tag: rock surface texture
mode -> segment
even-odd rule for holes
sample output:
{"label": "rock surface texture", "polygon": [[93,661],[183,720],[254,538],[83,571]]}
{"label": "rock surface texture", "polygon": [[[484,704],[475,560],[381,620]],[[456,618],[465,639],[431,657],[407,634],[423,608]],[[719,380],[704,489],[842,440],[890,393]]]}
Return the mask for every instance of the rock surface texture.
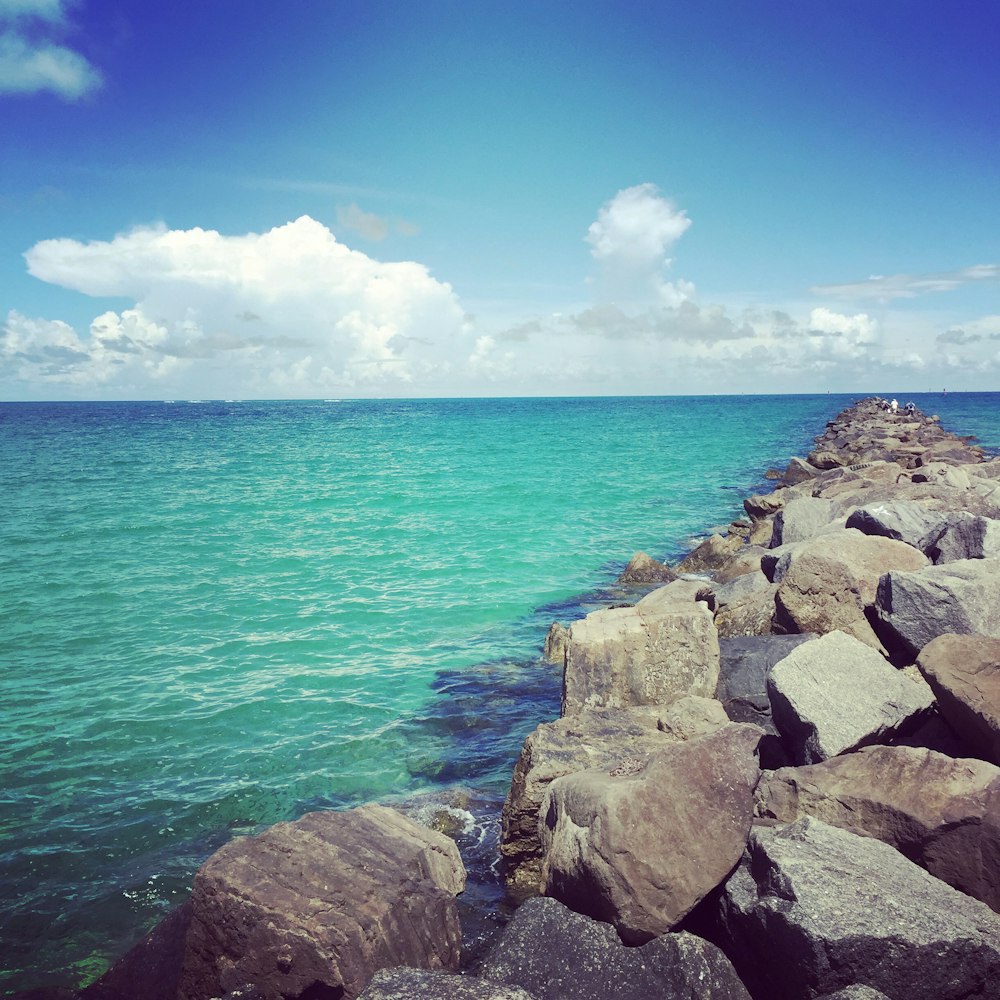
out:
{"label": "rock surface texture", "polygon": [[518,911],[487,958],[480,973],[485,978],[522,987],[539,1000],[592,1000],[611,997],[624,1000],[751,1000],[727,957],[714,945],[689,933],[665,934],[637,948],[625,947],[611,926],[580,915],[551,898],[535,898],[525,903]]}
{"label": "rock surface texture", "polygon": [[933,689],[943,717],[989,760],[1000,765],[1000,640],[977,635],[940,635],[922,648],[917,665]]}
{"label": "rock surface texture", "polygon": [[551,782],[542,805],[545,892],[577,911],[613,923],[625,943],[641,944],[671,929],[728,874],[742,853],[753,814],[752,794],[760,773],[755,753],[762,731],[753,725],[730,724],[713,735],[667,747],[644,762],[627,763],[612,771],[586,771]]}
{"label": "rock surface texture", "polygon": [[801,1000],[862,983],[895,998],[912,1000],[964,1000],[995,997],[1000,967],[1000,918],[991,909],[949,887],[882,842],[839,830],[811,818],[778,829],[754,828],[743,860],[725,886],[720,908],[724,948],[755,996],[784,1000]]}
{"label": "rock surface texture", "polygon": [[537,995],[531,994],[517,986],[510,986],[477,977],[400,967],[377,972],[367,987],[359,996],[359,1000],[542,1000]]}
{"label": "rock surface texture", "polygon": [[178,1000],[206,1000],[249,983],[270,1000],[306,995],[357,997],[377,969],[402,965],[433,969],[457,969],[461,937],[454,895],[463,890],[466,873],[454,842],[383,806],[366,806],[351,811],[310,813],[293,823],[276,824],[257,837],[239,838],[220,849],[203,866],[196,877]]}
{"label": "rock surface texture", "polygon": [[767,684],[773,719],[794,762],[801,764],[814,763],[880,740],[918,722],[931,708],[934,699],[929,686],[912,679],[890,665],[876,652],[858,640],[844,633],[833,632],[796,648],[772,668]]}

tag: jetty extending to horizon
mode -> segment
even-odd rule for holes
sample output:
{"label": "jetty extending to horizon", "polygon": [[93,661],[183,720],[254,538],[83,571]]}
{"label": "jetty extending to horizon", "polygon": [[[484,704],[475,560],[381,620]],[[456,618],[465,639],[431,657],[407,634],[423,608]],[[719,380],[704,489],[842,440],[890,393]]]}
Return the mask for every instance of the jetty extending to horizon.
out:
{"label": "jetty extending to horizon", "polygon": [[462,967],[462,930],[457,902],[466,870],[453,840],[384,805],[315,813],[224,845],[198,871],[190,898],[81,996],[81,1000],[312,1000],[426,998],[570,1000],[600,996],[777,1000],[963,1000],[996,997],[1000,976],[1000,459],[942,428],[936,416],[884,410],[881,400],[867,398],[832,419],[807,457],[791,459],[772,492],[745,498],[746,518],[716,532],[673,568],[639,552],[620,579],[636,600],[551,627],[545,653],[563,664],[562,717],[543,723],[525,740],[503,811],[501,847],[505,880],[520,905],[484,956]]}

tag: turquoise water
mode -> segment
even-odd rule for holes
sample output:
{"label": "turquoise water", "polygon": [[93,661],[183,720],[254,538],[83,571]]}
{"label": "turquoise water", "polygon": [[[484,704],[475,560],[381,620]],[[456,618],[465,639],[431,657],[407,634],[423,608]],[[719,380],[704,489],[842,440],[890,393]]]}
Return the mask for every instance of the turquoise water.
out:
{"label": "turquoise water", "polygon": [[[706,527],[733,519],[766,470],[808,450],[811,441],[849,396],[511,400],[0,404],[0,480],[5,511],[0,523],[0,989],[85,982],[183,897],[200,862],[230,837],[313,809],[462,785],[485,803],[502,801],[521,740],[538,722],[558,715],[559,675],[538,657],[549,622],[574,619],[613,595],[606,591],[636,549],[675,560]],[[912,398],[953,428],[999,446],[997,395]]]}

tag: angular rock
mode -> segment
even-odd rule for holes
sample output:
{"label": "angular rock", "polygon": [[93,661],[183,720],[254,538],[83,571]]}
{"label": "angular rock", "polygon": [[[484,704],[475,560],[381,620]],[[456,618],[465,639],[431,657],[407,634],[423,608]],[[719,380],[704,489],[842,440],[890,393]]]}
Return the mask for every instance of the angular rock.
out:
{"label": "angular rock", "polygon": [[969,759],[956,760],[928,749],[899,746],[874,746],[804,767],[786,767],[764,775],[756,793],[758,814],[787,824],[807,815],[850,832],[871,836],[887,843],[943,881],[995,909],[1000,911],[1000,870],[995,863],[1000,856],[1000,768],[984,761]]}
{"label": "angular rock", "polygon": [[729,873],[741,854],[752,816],[752,792],[760,775],[755,750],[762,733],[756,726],[731,724],[711,735],[662,749],[644,763],[607,771],[587,771],[554,780],[549,786],[541,810],[545,892],[577,911],[613,923],[625,944],[641,944],[668,931]]}
{"label": "angular rock", "polygon": [[743,596],[720,608],[716,615],[715,624],[719,637],[764,636],[772,633],[775,607],[774,599],[778,588],[777,584],[768,584],[764,587],[755,588]]}
{"label": "angular rock", "polygon": [[981,636],[945,634],[937,637],[922,648],[916,663],[935,694],[942,715],[963,738],[988,760],[1000,765],[1000,640]]}
{"label": "angular rock", "polygon": [[796,648],[772,668],[767,682],[773,720],[793,761],[800,764],[814,763],[883,739],[917,723],[931,708],[934,700],[930,688],[906,677],[865,644],[843,632],[832,632]]}
{"label": "angular rock", "polygon": [[948,515],[924,549],[936,565],[966,559],[980,559],[1000,556],[1000,520],[974,515],[967,512],[953,512]]}
{"label": "angular rock", "polygon": [[569,636],[569,628],[558,622],[553,622],[550,626],[546,638],[543,652],[543,656],[548,662],[557,663],[564,663]]}
{"label": "angular rock", "polygon": [[654,559],[644,552],[637,552],[631,559],[618,579],[618,583],[624,585],[638,585],[656,583],[668,583],[678,579],[678,574],[671,570],[669,566]]}
{"label": "angular rock", "polygon": [[715,571],[713,578],[716,584],[725,584],[739,580],[745,575],[760,572],[760,559],[768,550],[762,545],[753,544],[744,546],[740,549]]}
{"label": "angular rock", "polygon": [[707,698],[696,696],[688,696],[663,707],[658,714],[657,730],[676,741],[688,741],[712,734],[727,725],[730,721],[721,702],[714,698]]}
{"label": "angular rock", "polygon": [[728,582],[720,584],[712,583],[711,588],[715,596],[716,606],[720,609],[742,600],[751,594],[768,589],[771,585],[765,574],[759,568],[760,556],[757,560],[758,568],[734,577]]}
{"label": "angular rock", "polygon": [[611,926],[578,914],[551,898],[534,898],[519,908],[479,972],[484,978],[522,987],[539,1000],[594,1000],[601,997],[628,1000],[751,1000],[729,961],[717,946],[686,932],[666,934],[636,948],[625,947]]}
{"label": "angular rock", "polygon": [[744,544],[744,539],[737,534],[724,536],[716,533],[712,535],[693,550],[678,565],[676,570],[680,573],[695,573],[713,570],[727,562],[736,551]]}
{"label": "angular rock", "polygon": [[508,886],[520,892],[538,891],[542,886],[541,869],[542,850],[539,829],[539,809],[549,784],[556,778],[587,769],[613,770],[627,760],[644,760],[671,742],[671,738],[657,729],[658,711],[645,717],[640,710],[612,709],[578,713],[537,727],[525,740],[512,776],[511,786],[502,811],[501,852],[504,863],[504,876]]}
{"label": "angular rock", "polygon": [[767,690],[767,679],[774,665],[803,643],[815,638],[813,634],[756,636],[720,639],[720,674],[716,696],[730,720],[758,725],[767,735],[761,740],[759,748],[761,766],[770,769],[787,764],[787,756],[771,716],[771,708]]}
{"label": "angular rock", "polygon": [[754,521],[773,515],[794,495],[785,490],[777,490],[773,493],[754,495],[744,500],[743,505],[746,512]]}
{"label": "angular rock", "polygon": [[897,570],[888,572],[880,579],[874,606],[880,637],[895,653],[911,662],[928,642],[942,634],[977,634],[1000,639],[1000,558],[956,561],[911,572]]}
{"label": "angular rock", "polygon": [[371,805],[348,811],[310,813],[293,823],[279,823],[255,837],[238,837],[211,856],[195,878],[178,1000],[204,1000],[251,983],[267,997],[298,997],[305,993],[356,998],[377,969],[400,965],[453,969],[459,964],[460,936],[455,895],[464,888],[465,872],[455,843],[386,807]]}
{"label": "angular rock", "polygon": [[819,474],[820,470],[804,460],[794,456],[789,462],[782,476],[783,481],[788,485],[795,485],[813,479]]}
{"label": "angular rock", "polygon": [[508,986],[498,982],[472,976],[451,974],[443,972],[399,967],[378,971],[360,996],[358,1000],[541,1000],[540,995],[532,994],[517,986]]}
{"label": "angular rock", "polygon": [[867,535],[880,536],[904,542],[924,552],[930,541],[941,528],[942,514],[916,501],[897,500],[877,503],[856,509],[847,519],[847,527],[856,529]]}
{"label": "angular rock", "polygon": [[789,501],[775,515],[771,546],[773,549],[780,545],[812,538],[836,519],[832,500],[816,497],[798,497]]}
{"label": "angular rock", "polygon": [[864,983],[892,997],[908,1000],[964,1000],[993,998],[1000,969],[1000,917],[989,908],[939,881],[883,842],[836,829],[808,817],[783,828],[754,828],[743,860],[725,885],[720,906],[723,946],[753,994],[773,1000],[797,1000]]}
{"label": "angular rock", "polygon": [[776,566],[775,577],[780,583],[775,599],[775,631],[828,633],[837,630],[847,632],[876,649],[882,647],[866,617],[866,610],[874,601],[880,575],[890,569],[915,570],[928,564],[927,557],[909,545],[890,539],[864,535],[852,528],[807,541],[782,557]]}
{"label": "angular rock", "polygon": [[689,694],[713,697],[718,676],[718,638],[711,611],[703,602],[682,603],[672,599],[671,595],[698,585],[680,580],[648,595],[634,607],[596,611],[571,626],[563,680],[562,715],[567,715],[590,709],[667,703]]}
{"label": "angular rock", "polygon": [[880,991],[863,984],[854,984],[832,993],[824,994],[816,1000],[893,1000]]}

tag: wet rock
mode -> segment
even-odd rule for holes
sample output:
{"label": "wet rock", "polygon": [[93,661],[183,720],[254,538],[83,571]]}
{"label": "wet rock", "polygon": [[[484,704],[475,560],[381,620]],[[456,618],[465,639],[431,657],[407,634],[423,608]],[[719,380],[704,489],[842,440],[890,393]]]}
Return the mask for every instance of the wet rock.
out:
{"label": "wet rock", "polygon": [[731,724],[711,735],[666,747],[635,767],[622,767],[612,772],[588,771],[557,779],[549,785],[542,807],[545,892],[577,911],[613,923],[625,944],[641,944],[668,931],[729,873],[743,851],[752,814],[752,792],[760,775],[755,750],[763,732],[755,726]]}
{"label": "wet rock", "polygon": [[320,995],[356,997],[377,969],[400,965],[455,969],[459,961],[460,932],[454,895],[464,888],[465,872],[454,841],[416,824],[393,809],[371,805],[344,812],[310,813],[293,823],[279,823],[255,837],[238,838],[220,849],[202,866],[195,879],[178,1000],[204,1000],[251,983],[268,998]]}
{"label": "wet rock", "polygon": [[787,767],[765,774],[757,790],[758,814],[787,824],[808,815],[836,827],[884,841],[946,883],[1000,911],[1000,873],[994,861],[1000,856],[1000,767],[975,759],[956,760],[931,750],[900,746],[874,746],[808,766]]}
{"label": "wet rock", "polygon": [[753,994],[773,1000],[797,1000],[865,983],[891,997],[909,1000],[962,1000],[993,997],[1000,968],[1000,918],[989,908],[941,882],[881,841],[836,829],[809,817],[782,828],[754,828],[744,857],[725,886],[721,903],[722,945]]}
{"label": "wet rock", "polygon": [[535,898],[520,907],[481,969],[482,977],[522,987],[540,1000],[589,1000],[612,997],[621,1000],[751,1000],[726,956],[715,945],[684,931],[660,936],[639,947],[625,947],[611,926],[576,913],[552,898]]}
{"label": "wet rock", "polygon": [[738,535],[729,535],[713,534],[693,550],[677,566],[677,573],[696,573],[710,571],[725,564],[731,557],[744,543],[744,539]]}
{"label": "wet rock", "polygon": [[617,581],[620,585],[638,585],[656,583],[668,583],[678,579],[678,574],[671,570],[669,566],[654,559],[644,552],[637,552],[631,559]]}
{"label": "wet rock", "polygon": [[995,764],[1000,764],[1000,639],[971,635],[944,634],[934,639],[922,648],[916,663],[935,694],[942,715],[980,754]]}
{"label": "wet rock", "polygon": [[569,638],[569,628],[558,622],[553,622],[549,628],[544,645],[543,656],[548,662],[557,663],[564,663],[567,643]]}
{"label": "wet rock", "polygon": [[918,722],[932,708],[933,696],[929,687],[912,680],[890,665],[876,652],[858,640],[842,632],[832,632],[794,649],[772,668],[767,683],[773,719],[793,760],[801,764],[814,763],[886,738]]}
{"label": "wet rock", "polygon": [[[590,709],[667,703],[690,694],[713,697],[718,676],[718,639],[712,613],[706,604],[692,600],[698,584],[681,581],[649,594],[634,607],[596,611],[571,626],[563,680],[562,715],[567,715]],[[684,601],[671,595],[692,593]]]}
{"label": "wet rock", "polygon": [[942,634],[977,634],[1000,639],[1000,558],[956,561],[915,571],[889,571],[880,579],[874,605],[880,636],[897,656],[911,663],[928,642]]}

